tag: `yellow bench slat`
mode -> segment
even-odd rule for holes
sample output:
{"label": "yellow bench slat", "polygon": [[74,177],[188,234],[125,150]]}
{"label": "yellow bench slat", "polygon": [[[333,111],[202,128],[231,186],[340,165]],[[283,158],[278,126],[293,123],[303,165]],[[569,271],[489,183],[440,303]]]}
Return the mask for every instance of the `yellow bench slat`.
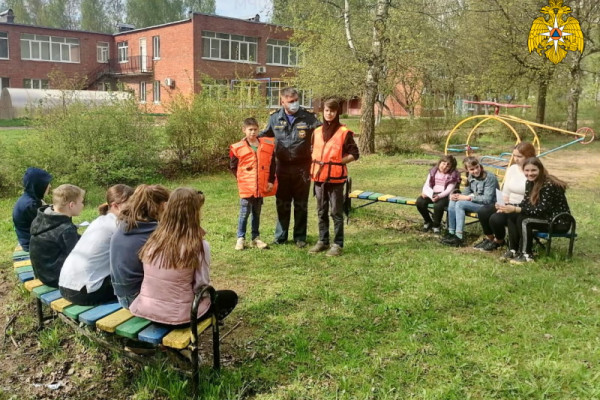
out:
{"label": "yellow bench slat", "polygon": [[[162,343],[165,346],[176,349],[183,349],[188,346],[191,340],[191,328],[180,328],[172,331],[163,338]],[[199,334],[209,327],[211,326],[211,318],[206,319],[198,324],[198,332]]]}
{"label": "yellow bench slat", "polygon": [[397,196],[390,195],[386,195],[388,194],[381,196],[376,200],[381,201],[387,201],[387,199],[392,198]]}
{"label": "yellow bench slat", "polygon": [[30,260],[20,260],[22,261],[17,261],[13,263],[14,268],[20,268],[18,267],[28,266],[32,265]]}
{"label": "yellow bench slat", "polygon": [[416,200],[409,200],[405,203],[408,205],[416,205]]}
{"label": "yellow bench slat", "polygon": [[15,250],[14,248],[15,253],[17,251],[21,251],[23,250],[21,245],[16,245]]}
{"label": "yellow bench slat", "polygon": [[24,287],[29,291],[31,292],[35,287],[41,286],[44,284],[38,279],[33,279],[35,280],[31,280],[24,283]]}
{"label": "yellow bench slat", "polygon": [[72,304],[71,302],[63,298],[61,298],[54,301],[50,304],[52,309],[58,312],[62,313],[64,309]]}
{"label": "yellow bench slat", "polygon": [[355,190],[350,193],[349,193],[348,197],[351,198],[357,198],[359,194],[360,194],[364,191],[360,190]]}
{"label": "yellow bench slat", "polygon": [[101,319],[96,322],[96,327],[102,330],[110,333],[114,333],[117,326],[134,317],[133,316],[128,309],[121,309]]}

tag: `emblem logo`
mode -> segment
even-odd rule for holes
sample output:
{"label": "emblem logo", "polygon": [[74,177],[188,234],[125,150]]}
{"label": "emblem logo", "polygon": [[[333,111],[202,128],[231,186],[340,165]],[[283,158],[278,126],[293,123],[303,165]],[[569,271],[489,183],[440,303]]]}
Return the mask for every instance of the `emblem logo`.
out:
{"label": "emblem logo", "polygon": [[584,48],[584,37],[578,20],[572,17],[565,18],[566,15],[572,12],[571,8],[563,5],[563,0],[549,0],[549,6],[545,6],[541,8],[540,12],[548,15],[548,18],[544,17],[539,17],[534,20],[531,27],[528,40],[528,47],[530,54],[534,49],[541,57],[543,52],[547,58],[555,64],[561,62],[566,56],[568,51],[578,51],[582,53]]}
{"label": "emblem logo", "polygon": [[306,131],[304,130],[299,130],[298,135],[301,139],[304,139],[306,136]]}

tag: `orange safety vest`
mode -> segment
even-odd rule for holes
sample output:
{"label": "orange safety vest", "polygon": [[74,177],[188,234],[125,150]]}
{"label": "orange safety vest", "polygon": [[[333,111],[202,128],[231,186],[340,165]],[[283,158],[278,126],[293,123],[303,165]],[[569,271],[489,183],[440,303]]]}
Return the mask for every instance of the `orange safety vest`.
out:
{"label": "orange safety vest", "polygon": [[259,197],[266,197],[275,195],[277,187],[277,181],[274,182],[273,189],[269,192],[266,191],[269,177],[270,166],[274,151],[276,141],[272,138],[258,138],[259,144],[256,153],[251,147],[245,139],[230,146],[232,152],[238,159],[237,177],[239,194],[240,198]]}
{"label": "orange safety vest", "polygon": [[343,183],[347,180],[347,169],[346,165],[341,163],[343,155],[342,153],[344,144],[349,130],[344,126],[340,126],[333,136],[325,143],[323,136],[322,127],[318,127],[313,134],[312,164],[311,167],[311,179],[316,182]]}

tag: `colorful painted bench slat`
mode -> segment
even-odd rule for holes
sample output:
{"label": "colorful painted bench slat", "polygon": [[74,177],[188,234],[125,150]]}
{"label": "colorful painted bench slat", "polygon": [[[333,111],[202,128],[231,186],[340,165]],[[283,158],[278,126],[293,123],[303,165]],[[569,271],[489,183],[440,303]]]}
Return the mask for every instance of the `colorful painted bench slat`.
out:
{"label": "colorful painted bench slat", "polygon": [[50,306],[53,310],[58,312],[61,313],[63,312],[65,308],[71,306],[72,304],[71,302],[63,298],[61,298],[51,302]]}
{"label": "colorful painted bench slat", "polygon": [[44,284],[38,279],[33,279],[35,280],[28,281],[24,283],[24,285],[25,289],[31,292],[35,287],[41,286]]}
{"label": "colorful painted bench slat", "polygon": [[386,194],[386,195],[381,196],[376,199],[379,201],[385,202],[388,201],[390,199],[395,197],[396,196]]}
{"label": "colorful painted bench slat", "polygon": [[378,200],[379,198],[380,197],[385,195],[381,193],[374,193],[370,195],[367,198],[370,200]]}
{"label": "colorful painted bench slat", "polygon": [[138,317],[134,317],[116,327],[115,331],[119,336],[123,336],[132,339],[137,339],[138,333],[152,323],[152,322],[143,318]]}
{"label": "colorful painted bench slat", "polygon": [[93,308],[93,306],[89,306],[71,305],[72,306],[65,307],[63,310],[63,314],[72,319],[77,320],[80,314]]}
{"label": "colorful painted bench slat", "polygon": [[29,259],[29,253],[21,250],[19,251],[15,251],[12,256],[13,261],[18,261],[22,260]]}
{"label": "colorful painted bench slat", "polygon": [[32,266],[25,266],[21,267],[18,267],[14,269],[14,271],[17,275],[18,274],[26,272],[33,272],[33,270]]}
{"label": "colorful painted bench slat", "polygon": [[[191,340],[191,328],[182,328],[180,329],[176,329],[172,331],[163,338],[162,342],[165,346],[177,349],[183,349],[188,346]],[[198,332],[202,332],[211,325],[211,319],[206,319],[198,323]]]}
{"label": "colorful painted bench slat", "polygon": [[57,290],[57,289],[58,288],[45,285],[40,285],[42,286],[38,286],[32,289],[32,293],[38,298],[40,298],[43,294]]}
{"label": "colorful painted bench slat", "polygon": [[54,290],[41,295],[40,299],[44,304],[49,305],[54,301],[62,297],[59,290]]}
{"label": "colorful painted bench slat", "polygon": [[31,261],[28,259],[23,259],[25,260],[16,261],[13,263],[13,267],[15,268],[27,266],[31,266]]}
{"label": "colorful painted bench slat", "polygon": [[79,321],[84,323],[88,325],[93,325],[99,320],[109,315],[122,308],[120,304],[117,301],[116,303],[112,303],[100,305],[82,313],[78,317]]}
{"label": "colorful painted bench slat", "polygon": [[360,199],[367,199],[375,192],[363,192],[356,196]]}
{"label": "colorful painted bench slat", "polygon": [[123,308],[101,319],[96,322],[96,326],[97,328],[110,333],[114,333],[117,327],[133,317],[129,310]]}
{"label": "colorful painted bench slat", "polygon": [[138,340],[145,342],[157,345],[161,344],[163,337],[167,335],[167,334],[173,329],[167,326],[153,323],[138,333]]}
{"label": "colorful painted bench slat", "polygon": [[33,271],[28,271],[24,272],[18,273],[18,278],[20,282],[25,282],[30,281],[34,279],[34,275]]}

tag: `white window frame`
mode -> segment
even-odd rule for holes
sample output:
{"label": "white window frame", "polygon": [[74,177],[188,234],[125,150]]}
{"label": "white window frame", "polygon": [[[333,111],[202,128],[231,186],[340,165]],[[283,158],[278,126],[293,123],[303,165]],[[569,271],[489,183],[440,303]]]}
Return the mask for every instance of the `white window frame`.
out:
{"label": "white window frame", "polygon": [[139,83],[139,97],[140,103],[145,104],[147,100],[147,82],[143,81]]}
{"label": "white window frame", "polygon": [[273,65],[295,67],[301,65],[301,56],[300,49],[296,46],[292,45],[289,41],[272,39],[267,39],[267,65]]}
{"label": "white window frame", "polygon": [[10,78],[6,77],[0,77],[0,91],[1,93],[2,89],[6,87],[6,88],[10,87]]}
{"label": "white window frame", "polygon": [[[274,80],[267,83],[267,99],[269,108],[277,108],[281,107],[280,98],[280,91],[284,88],[290,86],[289,82],[281,81],[274,81]],[[305,108],[312,108],[312,92],[309,90],[298,90],[299,94],[299,101],[301,106]]]}
{"label": "white window frame", "polygon": [[3,57],[0,53],[0,59],[9,59],[10,54],[9,50],[8,33],[9,32],[0,32],[0,43],[5,43],[6,49],[6,57]]}
{"label": "white window frame", "polygon": [[153,53],[153,60],[160,60],[161,56],[160,55],[160,36],[157,35],[152,37],[152,41],[153,45],[152,49]]}
{"label": "white window frame", "polygon": [[108,63],[109,61],[110,50],[110,46],[109,42],[97,42],[97,62],[100,63]]}
{"label": "white window frame", "polygon": [[121,63],[126,63],[129,61],[128,46],[128,41],[117,42],[118,56],[118,62]]}
{"label": "white window frame", "polygon": [[26,89],[47,89],[49,88],[48,83],[49,85],[49,81],[46,79],[25,78],[24,80],[23,78],[23,87]]}
{"label": "white window frame", "polygon": [[202,57],[203,59],[255,64],[257,63],[258,47],[258,38],[254,37],[224,33],[206,31],[202,31]]}
{"label": "white window frame", "polygon": [[161,100],[160,82],[161,81],[157,80],[153,82],[153,100],[154,104],[160,104]]}
{"label": "white window frame", "polygon": [[80,40],[76,38],[21,33],[20,43],[21,47],[21,60],[44,61],[66,63],[80,63],[81,57],[80,53],[81,51]]}

